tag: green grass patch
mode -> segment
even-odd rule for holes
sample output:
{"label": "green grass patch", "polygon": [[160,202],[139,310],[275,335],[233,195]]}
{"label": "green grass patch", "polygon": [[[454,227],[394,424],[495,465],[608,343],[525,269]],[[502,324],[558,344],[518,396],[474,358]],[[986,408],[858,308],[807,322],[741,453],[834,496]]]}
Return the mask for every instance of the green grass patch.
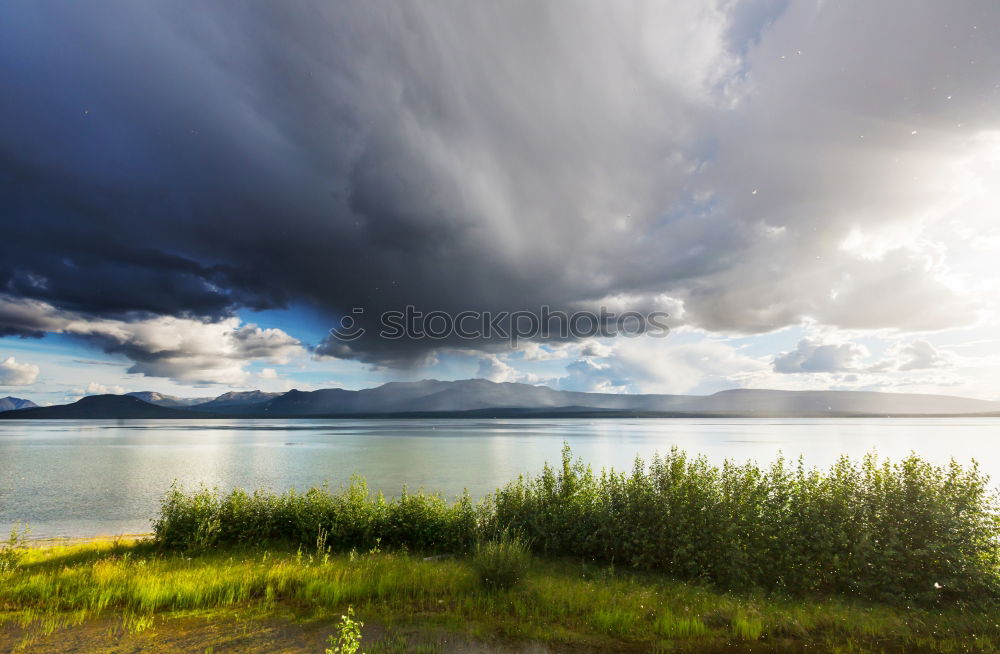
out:
{"label": "green grass patch", "polygon": [[[755,651],[823,651],[990,652],[1000,650],[1000,634],[994,605],[924,609],[845,599],[751,593],[727,593],[654,573],[622,571],[566,559],[536,559],[516,586],[485,591],[471,556],[440,560],[394,551],[336,555],[271,549],[226,549],[200,553],[165,552],[148,543],[104,543],[28,550],[17,568],[0,574],[0,623],[22,626],[39,635],[101,617],[120,616],[121,631],[156,630],[163,617],[198,614],[269,616],[295,615],[300,620],[322,620],[332,625],[352,607],[358,621],[388,629],[383,638],[364,638],[362,652],[404,652],[410,641],[392,634],[396,627],[454,631],[486,639],[532,639],[612,650],[623,648],[666,648],[676,651],[719,651],[751,644]],[[440,650],[433,643],[420,646],[431,652]]]}
{"label": "green grass patch", "polygon": [[479,581],[486,589],[507,589],[513,587],[525,577],[530,566],[531,559],[527,544],[519,537],[504,533],[499,538],[479,543],[475,546],[471,560],[472,565]]}

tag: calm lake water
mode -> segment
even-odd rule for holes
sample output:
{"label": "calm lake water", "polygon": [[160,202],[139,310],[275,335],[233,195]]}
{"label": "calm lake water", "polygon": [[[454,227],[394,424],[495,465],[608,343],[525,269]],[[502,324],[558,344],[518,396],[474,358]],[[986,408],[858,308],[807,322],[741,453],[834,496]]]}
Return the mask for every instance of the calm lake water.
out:
{"label": "calm lake water", "polygon": [[325,483],[338,487],[354,473],[365,475],[371,487],[396,495],[404,484],[455,496],[465,488],[478,497],[522,473],[538,471],[546,461],[557,462],[563,441],[593,466],[629,469],[636,456],[648,457],[675,445],[720,463],[723,459],[771,461],[780,453],[793,457],[804,456],[808,465],[827,466],[842,454],[860,456],[874,448],[881,455],[898,458],[914,451],[933,461],[977,459],[994,480],[1000,480],[1000,459],[995,441],[1000,434],[1000,419],[849,419],[779,420],[764,419],[526,420],[215,420],[175,421],[0,421],[0,529],[4,535],[16,519],[30,522],[33,537],[80,536],[148,531],[162,495],[174,479],[191,488],[199,484],[229,488],[303,489]]}

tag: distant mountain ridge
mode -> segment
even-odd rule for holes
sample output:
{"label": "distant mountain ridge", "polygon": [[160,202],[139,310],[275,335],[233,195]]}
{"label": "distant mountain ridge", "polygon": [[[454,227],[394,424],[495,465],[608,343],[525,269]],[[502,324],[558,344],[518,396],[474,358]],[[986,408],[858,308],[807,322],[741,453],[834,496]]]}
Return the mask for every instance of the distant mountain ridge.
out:
{"label": "distant mountain ridge", "polygon": [[785,391],[746,389],[727,390],[708,396],[678,395],[625,395],[561,391],[541,386],[474,379],[449,382],[427,380],[419,382],[393,382],[376,388],[354,391],[327,389],[308,392],[294,390],[254,407],[245,407],[245,413],[258,411],[262,414],[282,417],[331,415],[482,411],[492,409],[587,411],[716,415],[772,416],[877,415],[964,415],[1000,412],[1000,403],[948,396],[850,391]]}
{"label": "distant mountain ridge", "polygon": [[259,391],[233,392],[192,404],[177,405],[188,400],[151,392],[96,396],[68,405],[5,412],[0,415],[7,418],[58,417],[144,417],[185,418],[231,417],[280,418],[385,416],[492,417],[564,416],[609,417],[617,416],[658,417],[808,417],[1000,415],[1000,403],[950,396],[859,391],[785,391],[754,389],[733,389],[706,396],[682,395],[623,395],[564,391],[518,383],[498,383],[480,379],[453,381],[391,382],[378,387],[355,391],[335,389],[273,393]]}
{"label": "distant mountain ridge", "polygon": [[152,391],[139,391],[124,394],[127,396],[135,397],[145,402],[159,406],[175,408],[192,406],[204,403],[212,400],[212,398],[203,397],[201,398],[183,398]]}
{"label": "distant mountain ridge", "polygon": [[924,394],[886,393],[862,391],[780,391],[749,389],[735,389],[720,392],[685,404],[683,410],[691,412],[723,413],[751,416],[761,414],[797,414],[820,415],[824,413],[874,415],[931,415],[954,414],[964,415],[996,412],[1000,411],[1000,403],[959,397]]}
{"label": "distant mountain ridge", "polygon": [[199,411],[219,411],[234,410],[238,411],[242,407],[255,406],[284,394],[275,392],[266,392],[255,390],[254,391],[236,392],[229,392],[219,396],[206,402],[198,403],[194,408]]}
{"label": "distant mountain ridge", "polygon": [[172,408],[182,408],[197,407],[201,411],[214,411],[217,407],[230,408],[261,403],[284,394],[279,392],[266,392],[258,390],[228,392],[215,397],[184,398],[152,391],[137,391],[124,394],[158,406]]}
{"label": "distant mountain ridge", "polygon": [[391,382],[375,388],[352,391],[340,389],[325,389],[308,392],[292,390],[255,408],[274,416],[311,415],[442,412],[508,408],[514,409],[576,407],[591,409],[631,411],[675,411],[680,404],[698,396],[664,395],[623,395],[559,391],[548,387],[514,383],[498,383],[480,379],[447,382],[431,380],[416,382]]}
{"label": "distant mountain ridge", "polygon": [[197,415],[181,409],[158,406],[129,395],[105,395],[88,396],[70,404],[53,406],[28,408],[0,413],[0,419],[171,419],[197,417]]}
{"label": "distant mountain ridge", "polygon": [[37,405],[30,400],[8,396],[4,398],[0,398],[0,412],[36,407]]}

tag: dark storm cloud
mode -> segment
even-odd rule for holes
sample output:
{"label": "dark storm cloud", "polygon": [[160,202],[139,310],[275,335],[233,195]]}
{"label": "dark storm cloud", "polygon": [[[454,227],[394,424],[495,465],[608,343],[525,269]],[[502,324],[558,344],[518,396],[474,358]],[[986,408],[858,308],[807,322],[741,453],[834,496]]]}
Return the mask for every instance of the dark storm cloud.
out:
{"label": "dark storm cloud", "polygon": [[[829,269],[811,267],[821,243],[803,227],[829,218],[823,205],[793,216],[773,195],[749,205],[751,180],[734,179],[734,168],[714,161],[728,156],[767,181],[768,172],[740,157],[766,154],[773,145],[752,135],[775,134],[760,103],[743,108],[755,75],[798,145],[786,165],[825,179],[831,172],[802,165],[811,140],[791,130],[795,92],[759,58],[778,47],[773,41],[788,10],[782,2],[708,3],[693,1],[664,4],[427,2],[397,6],[369,3],[10,2],[0,8],[0,189],[4,197],[0,292],[97,319],[167,315],[219,320],[240,307],[278,308],[293,300],[314,303],[334,318],[358,305],[370,317],[411,304],[426,310],[508,310],[589,306],[624,293],[646,303],[664,294],[685,306],[692,325],[760,332],[820,314],[840,318],[822,302]],[[396,364],[418,359],[440,344],[364,339],[325,353]],[[874,34],[854,49],[870,53],[905,46],[906,24],[894,44]],[[802,273],[777,286],[760,272],[773,262]],[[972,3],[952,15],[975,14],[985,33],[996,12]],[[792,14],[803,40],[825,24]],[[0,330],[38,333],[24,317]],[[813,60],[820,88],[834,64]],[[825,229],[840,234],[849,225],[831,218]],[[852,94],[834,85],[832,102]],[[776,289],[782,297],[772,301],[761,296]]]}
{"label": "dark storm cloud", "polygon": [[[287,5],[252,3],[226,6],[112,3],[42,3],[9,4],[3,11],[3,73],[8,91],[2,107],[2,185],[7,202],[0,283],[6,293],[97,316],[143,312],[218,318],[237,307],[280,307],[290,298],[315,302],[334,315],[360,305],[370,314],[411,303],[429,309],[497,308],[511,310],[597,298],[618,286],[618,272],[605,270],[610,257],[629,257],[652,204],[664,206],[682,190],[696,112],[714,102],[709,93],[722,52],[695,53],[695,67],[654,68],[655,42],[619,50],[644,17],[584,7],[570,18],[531,4],[488,9],[457,3],[396,8],[322,3]],[[722,25],[711,12],[690,11],[721,39]],[[662,171],[656,179],[634,176],[636,164]],[[381,344],[365,341],[351,347],[359,357]],[[632,220],[620,230],[614,220]]]}

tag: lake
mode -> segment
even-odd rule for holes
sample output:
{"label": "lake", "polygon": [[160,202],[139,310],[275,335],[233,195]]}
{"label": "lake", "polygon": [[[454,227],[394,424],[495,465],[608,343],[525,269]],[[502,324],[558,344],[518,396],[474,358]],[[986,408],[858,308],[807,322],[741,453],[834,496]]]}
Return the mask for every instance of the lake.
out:
{"label": "lake", "polygon": [[347,482],[353,473],[363,474],[371,487],[394,496],[405,484],[454,496],[467,489],[477,498],[522,473],[538,471],[544,463],[558,461],[563,441],[594,467],[631,468],[635,456],[647,457],[675,446],[719,462],[725,460],[769,462],[782,453],[789,457],[804,456],[808,465],[827,466],[842,454],[860,456],[872,450],[896,460],[912,451],[936,462],[977,460],[993,478],[1000,481],[1000,462],[993,440],[1000,432],[999,419],[695,419],[375,420],[0,421],[0,529],[4,535],[16,519],[30,522],[33,538],[147,532],[162,495],[174,479],[191,488],[200,484],[229,488],[303,489],[325,483],[336,486]]}

